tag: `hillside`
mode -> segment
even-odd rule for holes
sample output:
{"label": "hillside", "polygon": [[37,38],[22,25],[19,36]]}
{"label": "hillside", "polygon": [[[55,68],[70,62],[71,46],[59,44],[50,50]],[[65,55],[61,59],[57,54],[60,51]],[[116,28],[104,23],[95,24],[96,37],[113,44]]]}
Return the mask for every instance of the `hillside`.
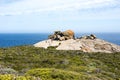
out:
{"label": "hillside", "polygon": [[14,80],[12,79],[21,80],[63,80],[119,80],[120,78],[120,53],[110,53],[112,54],[104,53],[88,53],[75,50],[65,50],[67,51],[61,50],[55,50],[55,48],[54,47],[50,47],[47,49],[42,48],[38,48],[31,46],[17,46],[19,47],[4,48],[0,48],[0,80]]}

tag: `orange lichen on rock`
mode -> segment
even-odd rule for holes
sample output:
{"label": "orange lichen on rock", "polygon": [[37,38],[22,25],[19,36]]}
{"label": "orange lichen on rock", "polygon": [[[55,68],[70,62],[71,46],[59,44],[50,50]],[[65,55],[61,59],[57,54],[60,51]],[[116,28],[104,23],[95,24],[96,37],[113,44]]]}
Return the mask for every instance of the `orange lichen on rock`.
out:
{"label": "orange lichen on rock", "polygon": [[67,30],[62,33],[66,36],[68,36],[72,39],[74,39],[74,35],[75,35],[73,31],[71,30]]}
{"label": "orange lichen on rock", "polygon": [[71,30],[66,30],[68,31],[64,31],[66,32],[70,35],[73,36],[74,34],[75,33]]}

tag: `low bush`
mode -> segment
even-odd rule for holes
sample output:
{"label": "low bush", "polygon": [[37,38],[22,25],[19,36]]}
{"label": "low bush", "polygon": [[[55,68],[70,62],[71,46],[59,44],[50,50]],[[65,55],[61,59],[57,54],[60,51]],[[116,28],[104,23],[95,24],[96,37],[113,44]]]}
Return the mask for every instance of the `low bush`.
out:
{"label": "low bush", "polygon": [[19,76],[7,74],[5,75],[0,75],[0,80],[42,80],[38,77],[26,76]]}
{"label": "low bush", "polygon": [[49,80],[47,79],[52,80],[87,80],[91,78],[86,75],[81,73],[81,74],[76,72],[63,70],[51,68],[39,68],[37,69],[33,69],[27,72],[26,75],[39,77],[43,80]]}

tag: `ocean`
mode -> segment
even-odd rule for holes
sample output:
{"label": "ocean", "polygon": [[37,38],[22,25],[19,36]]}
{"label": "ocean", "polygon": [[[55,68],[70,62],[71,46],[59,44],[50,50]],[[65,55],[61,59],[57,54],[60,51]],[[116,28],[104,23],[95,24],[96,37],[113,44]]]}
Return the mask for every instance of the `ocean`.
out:
{"label": "ocean", "polygon": [[[0,34],[0,46],[1,48],[6,47],[20,46],[25,45],[32,45],[38,42],[43,40],[48,39],[48,35],[50,34],[46,33],[41,33],[37,34],[33,33],[35,34],[29,33],[30,34],[26,33],[28,34],[24,33],[26,34]],[[120,33],[94,33],[97,37],[98,38],[105,40],[109,42],[111,42],[115,44],[120,45],[120,36],[119,38]],[[82,35],[87,35],[90,33],[78,33],[77,32],[76,37],[84,36]]]}

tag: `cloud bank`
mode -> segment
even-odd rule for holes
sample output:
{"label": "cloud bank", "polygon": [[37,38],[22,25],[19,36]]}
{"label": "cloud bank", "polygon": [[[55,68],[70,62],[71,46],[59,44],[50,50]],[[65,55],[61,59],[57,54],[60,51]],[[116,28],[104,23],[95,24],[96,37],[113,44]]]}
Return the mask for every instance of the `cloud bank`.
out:
{"label": "cloud bank", "polygon": [[0,16],[15,15],[30,14],[44,12],[59,11],[73,11],[77,10],[75,11],[88,10],[96,9],[98,10],[102,8],[110,8],[108,9],[116,8],[120,8],[120,2],[117,0],[21,0],[19,1],[14,3],[14,2],[9,4],[5,4],[1,6],[0,7]]}

